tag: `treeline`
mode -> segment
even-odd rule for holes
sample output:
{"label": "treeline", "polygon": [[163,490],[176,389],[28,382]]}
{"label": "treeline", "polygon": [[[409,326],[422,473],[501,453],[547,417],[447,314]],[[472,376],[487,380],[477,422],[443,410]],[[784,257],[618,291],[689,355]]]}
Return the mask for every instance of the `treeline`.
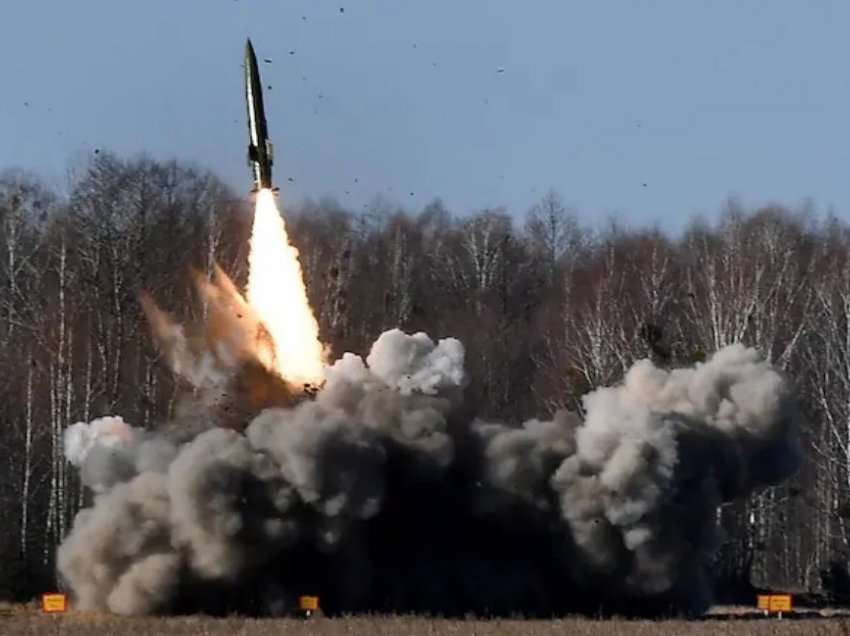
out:
{"label": "treeline", "polygon": [[[728,532],[717,561],[720,597],[744,593],[751,585],[843,595],[850,547],[850,228],[842,221],[776,207],[748,211],[730,202],[715,223],[694,221],[677,241],[656,229],[625,229],[612,222],[601,229],[584,228],[552,191],[522,216],[498,208],[454,215],[437,199],[415,214],[379,200],[357,212],[325,199],[285,211],[290,233],[299,251],[312,305],[335,356],[347,350],[364,354],[380,332],[393,327],[461,338],[467,348],[468,408],[483,416],[515,421],[565,408],[582,411],[581,396],[593,387],[617,382],[634,361],[648,356],[663,366],[692,364],[733,341],[755,346],[790,376],[806,416],[803,466],[795,479],[720,510],[719,519]],[[62,456],[62,432],[70,423],[116,413],[135,425],[153,428],[170,418],[179,391],[150,339],[137,297],[143,289],[176,314],[200,321],[202,308],[192,297],[191,270],[211,273],[216,261],[241,285],[245,285],[251,204],[230,191],[214,175],[183,164],[100,154],[75,176],[67,195],[60,196],[29,176],[10,171],[0,177],[0,473],[0,597],[26,598],[55,586],[54,551],[87,496]]]}

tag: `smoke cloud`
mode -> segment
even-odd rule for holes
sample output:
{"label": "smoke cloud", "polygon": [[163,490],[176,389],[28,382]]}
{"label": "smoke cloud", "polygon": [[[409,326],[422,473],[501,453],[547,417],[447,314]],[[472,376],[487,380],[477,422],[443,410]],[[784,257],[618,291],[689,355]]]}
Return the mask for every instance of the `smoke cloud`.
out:
{"label": "smoke cloud", "polygon": [[[233,388],[243,384],[252,360],[243,336],[257,326],[239,321],[238,332],[195,345],[172,320],[149,303],[148,314],[176,373],[207,397],[193,402],[195,426],[169,425],[155,432],[138,430],[115,416],[73,425],[65,433],[65,454],[93,492],[93,504],[79,513],[58,554],[59,568],[81,608],[128,614],[187,612],[277,614],[290,608],[299,594],[317,594],[326,613],[370,611],[547,615],[572,611],[651,612],[670,609],[698,614],[711,602],[711,563],[719,541],[716,507],[790,475],[799,463],[797,414],[785,379],[753,350],[733,344],[692,368],[664,370],[645,360],[635,363],[620,385],[598,389],[583,397],[585,418],[566,412],[516,425],[465,418],[460,407],[466,378],[462,342],[391,330],[379,336],[365,359],[348,352],[326,369],[326,383],[312,396],[272,390],[273,403],[260,406]],[[229,404],[239,413],[255,412],[239,425],[222,426],[219,410]]]}

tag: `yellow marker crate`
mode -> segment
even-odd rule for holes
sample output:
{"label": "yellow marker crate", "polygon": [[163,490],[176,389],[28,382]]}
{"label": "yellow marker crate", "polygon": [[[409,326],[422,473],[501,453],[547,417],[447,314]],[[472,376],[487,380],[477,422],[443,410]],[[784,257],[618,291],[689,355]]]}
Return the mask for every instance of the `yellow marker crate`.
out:
{"label": "yellow marker crate", "polygon": [[792,596],[787,594],[785,595],[771,595],[770,599],[769,610],[772,613],[776,613],[781,612],[788,613],[792,611]]}
{"label": "yellow marker crate", "polygon": [[789,613],[793,611],[793,605],[792,596],[788,594],[779,594],[777,595],[758,595],[757,600],[757,608],[767,613]]}
{"label": "yellow marker crate", "polygon": [[319,608],[319,596],[300,596],[298,600],[298,604],[299,610],[304,611],[316,612]]}
{"label": "yellow marker crate", "polygon": [[68,607],[67,596],[62,593],[51,593],[42,595],[42,611],[45,613],[62,613],[67,611]]}

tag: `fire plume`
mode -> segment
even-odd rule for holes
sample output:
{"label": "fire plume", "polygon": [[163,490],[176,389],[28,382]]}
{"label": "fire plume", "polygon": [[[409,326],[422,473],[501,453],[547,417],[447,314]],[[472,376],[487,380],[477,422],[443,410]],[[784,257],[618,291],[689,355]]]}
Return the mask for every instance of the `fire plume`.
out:
{"label": "fire plume", "polygon": [[293,385],[318,385],[323,382],[326,353],[319,337],[319,327],[308,301],[297,249],[290,244],[284,221],[278,210],[272,192],[266,188],[258,192],[250,246],[247,301],[260,318],[273,344],[269,351],[260,350],[261,362]]}

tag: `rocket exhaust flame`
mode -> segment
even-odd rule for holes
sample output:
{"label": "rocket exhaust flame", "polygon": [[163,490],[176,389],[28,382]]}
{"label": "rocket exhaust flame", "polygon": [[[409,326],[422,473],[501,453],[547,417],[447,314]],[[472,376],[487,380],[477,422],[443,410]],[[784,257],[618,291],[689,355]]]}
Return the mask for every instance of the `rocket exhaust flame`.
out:
{"label": "rocket exhaust flame", "polygon": [[[221,267],[215,266],[211,278],[195,270],[193,279],[198,295],[207,308],[205,324],[189,331],[159,307],[149,294],[141,292],[140,300],[155,340],[174,374],[205,395],[205,406],[221,402],[222,391],[234,389],[234,382],[258,395],[269,389],[272,394],[281,395],[280,384],[286,383],[288,395],[314,391],[323,383],[326,352],[319,338],[319,329],[308,300],[297,249],[290,244],[284,221],[277,209],[272,191],[264,189],[258,193],[248,260],[249,274],[246,295],[242,295]],[[260,368],[275,377],[263,379],[255,377]],[[249,401],[254,407],[269,400]]]}
{"label": "rocket exhaust flame", "polygon": [[294,386],[322,384],[325,353],[319,338],[318,324],[313,314],[308,301],[297,249],[290,244],[284,221],[277,209],[274,196],[270,190],[264,188],[258,192],[250,248],[247,299],[267,330],[273,343],[273,359],[264,354],[260,361]]}

